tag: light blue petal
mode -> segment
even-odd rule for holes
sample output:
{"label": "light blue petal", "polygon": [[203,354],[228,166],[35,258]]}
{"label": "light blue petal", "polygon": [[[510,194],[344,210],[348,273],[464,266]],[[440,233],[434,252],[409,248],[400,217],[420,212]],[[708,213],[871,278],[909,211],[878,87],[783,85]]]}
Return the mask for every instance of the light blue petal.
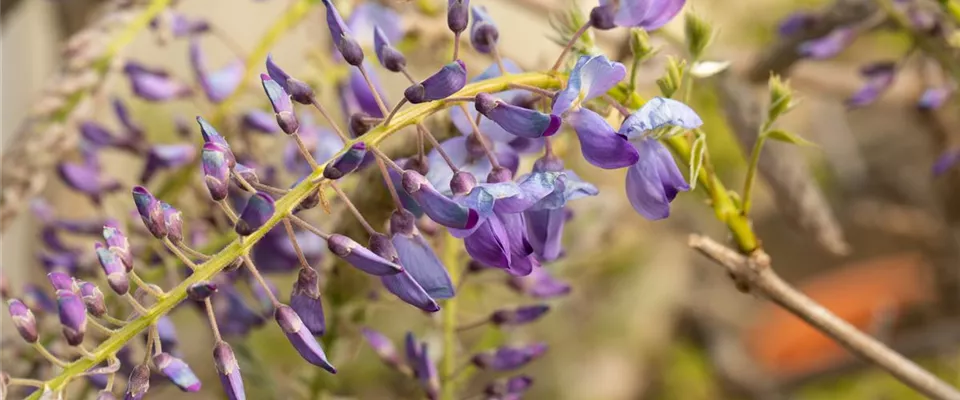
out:
{"label": "light blue petal", "polygon": [[629,138],[639,137],[646,132],[660,128],[668,125],[680,127],[687,129],[694,129],[700,127],[703,122],[693,109],[678,101],[660,97],[656,97],[645,103],[642,107],[627,118],[620,128],[619,133]]}

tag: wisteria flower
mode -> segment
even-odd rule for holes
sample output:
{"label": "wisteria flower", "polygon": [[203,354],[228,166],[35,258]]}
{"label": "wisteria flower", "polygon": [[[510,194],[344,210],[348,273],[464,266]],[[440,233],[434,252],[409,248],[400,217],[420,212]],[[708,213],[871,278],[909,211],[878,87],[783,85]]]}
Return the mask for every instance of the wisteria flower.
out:
{"label": "wisteria flower", "polygon": [[[474,107],[468,107],[469,119],[459,107],[451,107],[448,113],[455,127],[464,135],[469,135],[473,133],[473,129],[470,120],[475,120],[478,113]],[[494,142],[510,142],[518,137],[508,132],[498,124],[488,118],[482,118],[479,127],[485,136]],[[514,89],[493,94],[503,102],[518,106],[525,103],[532,97],[528,92],[518,89]],[[479,75],[469,81],[473,83],[500,77],[501,73],[498,64],[493,63]],[[503,59],[504,69],[509,73],[514,74],[524,72],[516,63],[509,59]]]}
{"label": "wisteria flower", "polygon": [[[600,0],[598,9],[602,9],[604,14],[613,13],[612,21],[615,26],[626,27],[638,27],[650,31],[659,29],[675,17],[685,5],[686,0]],[[601,29],[610,29],[614,26],[598,26]]]}
{"label": "wisteria flower", "polygon": [[861,107],[869,104],[875,101],[893,83],[896,73],[896,64],[893,62],[880,62],[865,66],[861,70],[861,74],[865,80],[863,87],[850,97],[847,101],[847,105],[851,107]]}
{"label": "wisteria flower", "polygon": [[[454,137],[441,143],[442,148],[460,170],[471,174],[476,177],[480,183],[484,183],[487,175],[492,169],[492,165],[480,146],[476,141],[475,135],[468,137]],[[450,181],[453,176],[453,172],[438,151],[435,149],[428,153],[427,159],[429,169],[426,177],[437,190],[444,194],[451,195]],[[506,145],[494,142],[489,144],[500,165],[515,172],[519,165],[519,155]]]}
{"label": "wisteria flower", "polygon": [[610,60],[604,55],[592,56],[594,57],[584,56],[580,57],[570,73],[566,87],[557,94],[553,105],[552,114],[562,116],[569,111],[579,109],[583,103],[604,94],[618,84],[626,75],[626,69],[624,65]]}
{"label": "wisteria flower", "polygon": [[199,43],[199,39],[192,39],[190,45],[190,58],[191,66],[195,75],[208,99],[212,102],[218,103],[226,99],[240,85],[244,71],[244,65],[242,60],[238,59],[234,59],[220,69],[210,70]]}

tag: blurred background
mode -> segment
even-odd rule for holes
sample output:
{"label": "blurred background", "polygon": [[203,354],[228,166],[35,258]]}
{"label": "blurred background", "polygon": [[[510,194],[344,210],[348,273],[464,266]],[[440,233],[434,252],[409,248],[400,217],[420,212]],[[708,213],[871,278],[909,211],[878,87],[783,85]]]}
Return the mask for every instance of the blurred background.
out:
{"label": "blurred background", "polygon": [[[851,110],[844,102],[863,85],[858,70],[869,62],[901,59],[910,51],[909,39],[878,24],[831,60],[799,60],[777,31],[780,20],[798,10],[845,13],[848,21],[866,21],[876,12],[865,1],[781,0],[730,1],[689,0],[687,7],[711,22],[718,32],[707,59],[731,62],[730,72],[698,81],[691,105],[703,116],[713,164],[728,187],[739,190],[744,179],[745,157],[756,134],[756,107],[766,101],[766,82],[771,69],[788,76],[801,103],[780,125],[817,144],[803,147],[772,143],[765,149],[754,216],[757,231],[778,272],[789,282],[860,328],[909,356],[953,384],[960,384],[960,247],[960,174],[956,169],[935,177],[930,168],[941,154],[960,145],[960,107],[955,100],[934,111],[918,109],[917,99],[930,82],[942,79],[921,55],[904,60],[891,88],[871,105]],[[921,397],[883,373],[862,365],[841,348],[762,299],[738,291],[722,270],[686,247],[688,233],[703,233],[724,242],[728,235],[698,192],[681,194],[669,219],[652,223],[635,214],[623,193],[623,171],[601,171],[582,160],[573,142],[561,147],[569,167],[600,188],[600,195],[573,203],[574,217],[567,230],[566,258],[548,265],[554,276],[574,286],[569,296],[548,300],[553,309],[541,322],[504,332],[481,329],[464,332],[464,343],[546,341],[551,350],[524,370],[537,381],[526,399],[912,399]],[[69,37],[100,18],[100,0],[4,0],[2,4],[2,120],[5,202],[20,202],[19,212],[4,216],[1,265],[7,286],[46,280],[39,259],[39,223],[24,205],[24,177],[9,177],[10,155],[42,133],[23,129],[63,64],[62,48]],[[345,335],[332,356],[341,372],[335,377],[316,378],[272,326],[255,330],[244,342],[241,364],[251,399],[307,398],[298,384],[321,385],[332,398],[419,398],[418,388],[382,364],[358,335]],[[595,4],[588,0],[472,0],[487,7],[500,28],[501,53],[529,71],[548,67],[559,52],[549,20],[573,4],[586,12]],[[250,52],[293,1],[182,0],[176,9],[186,15],[206,17],[218,35],[203,40],[211,64],[218,65]],[[424,76],[446,60],[451,39],[442,17],[422,10],[445,8],[442,0],[385,1],[405,16],[407,54],[414,76]],[[321,6],[315,6],[269,49],[296,75],[324,83],[327,69],[311,59],[329,48]],[[174,117],[211,113],[213,107],[184,100],[155,104],[132,97],[126,78],[108,78],[107,93],[124,97],[150,138],[176,138]],[[183,309],[174,313],[185,356],[206,384],[198,399],[222,397],[209,354],[209,331],[198,313]],[[124,209],[125,189],[100,210],[62,185],[48,159],[26,177],[63,217],[80,217]],[[378,328],[399,343],[404,331],[413,330],[428,341],[440,341],[436,320],[389,301],[379,301],[365,310],[364,325]],[[165,69],[189,82],[186,40],[159,40],[159,35],[148,30],[137,35],[121,56]],[[469,279],[491,284],[461,291],[464,323],[481,317],[499,307],[531,303],[498,283],[506,278],[494,270]],[[654,96],[666,55],[678,53],[669,38],[683,36],[681,17],[653,38],[662,51],[640,71],[641,95]],[[104,168],[126,187],[134,185],[142,160],[118,155],[104,160]],[[596,35],[597,45],[629,65],[625,31]],[[77,159],[77,134],[67,132],[55,150],[34,152],[38,157]],[[83,118],[116,125],[107,101],[94,99]],[[262,103],[258,81],[249,80],[235,108]],[[398,100],[407,82],[378,70],[391,100]],[[472,77],[491,61],[469,51],[465,57]],[[466,393],[481,393],[483,376],[472,378]],[[168,387],[151,398],[180,398],[182,394]],[[4,343],[12,334],[8,314],[2,313]],[[319,90],[329,104],[336,104],[336,90]],[[285,291],[294,277],[280,275],[276,282]],[[264,138],[266,152],[281,148],[268,146],[283,138]]]}

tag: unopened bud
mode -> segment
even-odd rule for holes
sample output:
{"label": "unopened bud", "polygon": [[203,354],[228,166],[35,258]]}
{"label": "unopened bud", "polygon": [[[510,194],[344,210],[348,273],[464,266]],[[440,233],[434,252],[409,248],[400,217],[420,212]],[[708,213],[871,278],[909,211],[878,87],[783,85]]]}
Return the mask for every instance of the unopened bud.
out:
{"label": "unopened bud", "polygon": [[768,88],[770,101],[767,118],[769,124],[776,120],[782,115],[788,112],[793,105],[793,94],[788,82],[782,80],[779,75],[772,74],[768,82]]}
{"label": "unopened bud", "polygon": [[711,42],[713,38],[713,31],[711,25],[704,19],[695,13],[689,12],[685,14],[684,22],[685,38],[688,50],[694,60],[700,59],[705,49]]}
{"label": "unopened bud", "polygon": [[646,30],[639,28],[630,29],[630,46],[634,59],[641,62],[649,58],[654,55],[656,51],[651,44],[649,35]]}

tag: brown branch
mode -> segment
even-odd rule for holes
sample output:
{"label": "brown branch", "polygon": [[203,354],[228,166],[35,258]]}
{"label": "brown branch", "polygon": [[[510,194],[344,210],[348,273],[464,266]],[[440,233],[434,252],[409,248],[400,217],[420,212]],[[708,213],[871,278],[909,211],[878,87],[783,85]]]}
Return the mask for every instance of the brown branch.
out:
{"label": "brown branch", "polygon": [[960,393],[954,388],[872,337],[858,330],[785,282],[772,270],[769,256],[760,249],[749,256],[745,256],[707,237],[699,235],[691,235],[688,244],[705,256],[723,266],[734,279],[741,290],[754,292],[765,297],[806,322],[811,326],[830,337],[856,355],[883,369],[908,386],[933,399],[960,400]]}

